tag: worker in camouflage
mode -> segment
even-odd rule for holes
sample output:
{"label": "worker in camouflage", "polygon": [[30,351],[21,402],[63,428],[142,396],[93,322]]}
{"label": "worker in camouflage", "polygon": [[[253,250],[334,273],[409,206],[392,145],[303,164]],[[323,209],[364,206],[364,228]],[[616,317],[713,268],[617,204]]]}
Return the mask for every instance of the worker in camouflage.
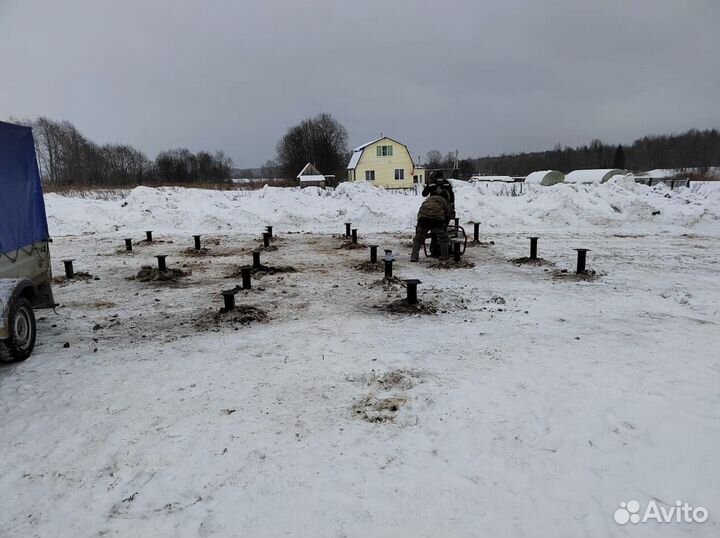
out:
{"label": "worker in camouflage", "polygon": [[433,186],[429,186],[428,195],[421,205],[417,217],[416,233],[413,242],[411,257],[411,262],[417,262],[419,258],[419,252],[427,236],[428,232],[432,232],[440,247],[440,260],[449,259],[449,239],[447,231],[447,226],[450,219],[452,210],[447,190]]}
{"label": "worker in camouflage", "polygon": [[421,195],[424,197],[428,196],[431,192],[442,191],[446,192],[451,211],[448,222],[455,217],[455,200],[454,193],[451,182],[444,178],[443,172],[439,171],[435,171],[430,175],[429,182],[424,188]]}

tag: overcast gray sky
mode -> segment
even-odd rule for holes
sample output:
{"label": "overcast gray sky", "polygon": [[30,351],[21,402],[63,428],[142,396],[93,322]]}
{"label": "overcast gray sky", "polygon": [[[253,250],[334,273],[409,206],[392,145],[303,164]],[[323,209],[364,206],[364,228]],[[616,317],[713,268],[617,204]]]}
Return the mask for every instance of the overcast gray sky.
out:
{"label": "overcast gray sky", "polygon": [[319,112],[330,112],[347,127],[351,148],[384,133],[408,144],[414,156],[436,149],[472,156],[553,148],[554,144],[577,145],[598,137],[608,143],[628,142],[647,134],[720,127],[720,0],[500,0],[418,1],[273,0],[0,0],[0,118],[45,116],[70,120],[94,142],[129,142],[153,158],[160,149],[183,146],[192,149],[223,149],[242,167],[255,166],[274,156],[275,144],[288,127]]}

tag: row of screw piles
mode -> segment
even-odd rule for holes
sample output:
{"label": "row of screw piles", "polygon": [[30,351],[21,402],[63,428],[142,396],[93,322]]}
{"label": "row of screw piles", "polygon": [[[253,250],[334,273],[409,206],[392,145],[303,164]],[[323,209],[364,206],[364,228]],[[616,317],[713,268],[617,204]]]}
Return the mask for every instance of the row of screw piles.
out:
{"label": "row of screw piles", "polygon": [[[229,311],[234,310],[236,306],[235,301],[235,297],[240,289],[249,290],[252,288],[252,270],[261,268],[259,249],[252,252],[252,267],[242,267],[241,270],[242,286],[238,286],[230,289],[221,291],[224,301],[224,311]],[[269,231],[264,234],[265,235],[272,234],[272,227],[268,227]]]}
{"label": "row of screw piles", "polygon": [[358,242],[358,234],[357,236],[358,229],[356,228],[351,228],[352,224],[351,222],[346,222],[345,225],[345,232],[344,236],[346,237],[350,237],[353,244],[357,244]]}
{"label": "row of screw piles", "polygon": [[[581,248],[576,248],[577,256],[576,274],[587,274],[586,264],[587,254],[591,249]],[[530,241],[530,254],[529,259],[534,260],[538,260],[537,249],[538,241],[539,237],[529,237]]]}
{"label": "row of screw piles", "polygon": [[[251,289],[252,285],[252,269],[249,267],[241,267],[242,287],[238,287],[227,290],[222,290],[221,294],[223,295],[225,308],[226,312],[235,308],[235,296],[240,289]],[[63,260],[65,266],[66,278],[74,278],[73,260]],[[266,226],[266,231],[263,233],[264,245],[268,247],[273,236],[273,226]],[[161,273],[167,271],[166,255],[157,255],[158,265],[158,269]],[[253,263],[252,268],[258,269],[261,267],[259,251],[252,251]],[[201,250],[201,235],[193,235],[195,250]],[[132,252],[132,238],[125,238],[126,251]],[[152,242],[152,231],[146,231],[146,238],[148,242]]]}
{"label": "row of screw piles", "polygon": [[[125,244],[125,248],[127,252],[133,252],[132,238],[125,238],[124,241]],[[152,231],[146,231],[146,241],[150,243],[152,243],[153,239],[152,238]]]}
{"label": "row of screw piles", "polygon": [[[406,279],[407,300],[408,304],[417,304],[417,285],[421,283],[421,281],[417,279]],[[384,265],[384,272],[386,280],[392,279],[393,275],[393,263],[395,259],[390,249],[385,249],[385,255],[383,259]],[[370,263],[377,263],[377,253],[378,245],[369,245],[370,253]]]}

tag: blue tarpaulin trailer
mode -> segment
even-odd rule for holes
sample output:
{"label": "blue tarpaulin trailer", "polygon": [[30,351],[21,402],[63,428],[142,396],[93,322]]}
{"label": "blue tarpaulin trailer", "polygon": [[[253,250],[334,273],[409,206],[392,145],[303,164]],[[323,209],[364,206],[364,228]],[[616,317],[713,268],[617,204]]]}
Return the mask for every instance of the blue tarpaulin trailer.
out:
{"label": "blue tarpaulin trailer", "polygon": [[0,361],[24,360],[31,354],[36,338],[36,326],[33,308],[54,307],[54,302],[50,285],[51,276],[49,248],[50,239],[32,128],[0,121]]}

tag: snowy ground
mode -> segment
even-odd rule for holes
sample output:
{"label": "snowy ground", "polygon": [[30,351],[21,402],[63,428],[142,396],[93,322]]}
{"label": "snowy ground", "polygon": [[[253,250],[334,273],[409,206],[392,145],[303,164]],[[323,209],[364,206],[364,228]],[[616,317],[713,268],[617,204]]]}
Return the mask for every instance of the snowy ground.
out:
{"label": "snowy ground", "polygon": [[[297,215],[313,207],[293,205],[307,193],[266,191],[252,196],[274,198],[267,208],[237,200],[234,193],[134,191],[126,201],[71,200],[48,196],[48,210],[55,235],[53,268],[60,276],[63,258],[75,257],[75,268],[100,278],[55,285],[58,314],[40,313],[40,339],[34,355],[24,363],[0,367],[0,489],[2,493],[1,536],[514,536],[717,536],[720,486],[720,377],[717,347],[720,297],[720,232],[717,197],[611,185],[603,192],[555,189],[512,199],[482,195],[458,200],[463,221],[482,211],[484,246],[469,248],[464,259],[476,266],[458,269],[438,268],[436,262],[408,263],[409,230],[420,198],[360,192],[358,198],[376,196],[382,211],[355,210],[361,241],[395,251],[397,277],[421,279],[420,302],[435,306],[436,314],[406,315],[383,309],[406,292],[377,285],[383,273],[362,273],[355,267],[369,258],[367,250],[340,249],[343,239],[328,232],[340,229],[354,207],[324,200],[326,220]],[[236,301],[266,310],[270,320],[245,326],[212,321],[222,302],[219,291],[241,281],[224,277],[249,260],[263,223],[276,225],[276,250],[261,254],[264,265],[293,265],[299,272],[261,276]],[[705,524],[617,526],[612,517],[621,500],[687,501],[711,512]],[[175,284],[127,280],[157,254],[168,254],[168,265],[193,273]],[[589,264],[598,277],[584,282],[558,271],[575,267],[574,247],[590,247]],[[527,235],[539,231],[544,266],[516,265],[509,260],[528,254]],[[131,235],[139,241],[145,228],[156,230],[156,244],[136,244],[133,254],[122,253],[122,238]],[[198,230],[210,250],[202,257],[185,253]],[[577,226],[580,214],[599,221]]]}

